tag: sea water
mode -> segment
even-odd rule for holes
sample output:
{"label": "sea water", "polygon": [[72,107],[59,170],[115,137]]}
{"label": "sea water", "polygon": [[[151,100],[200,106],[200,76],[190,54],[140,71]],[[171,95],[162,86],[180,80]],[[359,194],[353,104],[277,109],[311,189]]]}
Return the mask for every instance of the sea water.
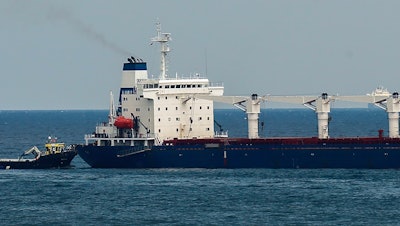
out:
{"label": "sea water", "polygon": [[[394,170],[322,169],[113,169],[91,169],[78,155],[72,162],[73,167],[69,169],[29,170],[0,170],[0,225],[396,225],[400,224],[400,171]],[[84,143],[83,134],[92,133],[96,124],[107,120],[107,111],[0,111],[0,158],[13,158],[35,145],[41,148],[49,135],[57,136],[59,140],[71,144]],[[266,109],[260,116],[260,135],[265,137],[288,136],[292,137],[307,136],[317,136],[316,112],[303,109]],[[378,129],[388,130],[386,113],[378,109],[333,109],[331,113],[330,130],[331,137],[356,136],[378,136]],[[215,119],[231,137],[247,135],[246,115],[238,109],[215,110]],[[220,130],[216,124],[215,129]]]}

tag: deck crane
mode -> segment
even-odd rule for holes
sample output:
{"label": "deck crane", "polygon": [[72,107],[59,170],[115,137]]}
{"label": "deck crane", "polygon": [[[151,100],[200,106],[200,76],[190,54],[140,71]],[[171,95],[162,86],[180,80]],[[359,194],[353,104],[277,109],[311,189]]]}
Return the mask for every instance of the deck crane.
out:
{"label": "deck crane", "polygon": [[214,123],[219,127],[219,131],[222,132],[224,131],[221,124],[219,123],[215,120],[214,119]]}
{"label": "deck crane", "polygon": [[321,96],[263,96],[261,97],[256,94],[252,94],[250,97],[246,96],[196,96],[195,98],[212,100],[218,102],[232,104],[236,107],[246,112],[248,121],[248,136],[250,139],[259,138],[258,129],[258,121],[260,112],[260,106],[261,102],[265,101],[278,102],[298,104],[302,104],[307,107],[313,110],[317,113],[318,119],[318,137],[322,139],[329,137],[328,130],[328,126],[330,107],[330,102],[334,99],[324,92]]}
{"label": "deck crane", "polygon": [[231,104],[240,109],[246,112],[248,121],[248,136],[250,139],[255,138],[259,138],[258,131],[258,120],[260,112],[260,105],[263,99],[256,94],[254,94],[250,97],[246,96],[222,96],[200,95],[196,95],[190,98],[194,98],[210,100],[222,103]]}
{"label": "deck crane", "polygon": [[317,115],[318,123],[318,137],[321,139],[325,139],[329,138],[329,129],[328,125],[329,121],[330,103],[334,101],[335,97],[330,96],[326,93],[323,93],[319,96],[273,96],[269,95],[264,98],[266,101],[273,102],[277,102],[297,104],[301,104],[310,109],[315,111]]}
{"label": "deck crane", "polygon": [[337,99],[341,101],[359,102],[364,103],[371,103],[382,109],[386,111],[388,115],[389,129],[389,138],[395,138],[399,137],[399,120],[400,104],[400,100],[399,95],[396,91],[392,94],[376,96],[374,95],[348,96],[338,96]]}
{"label": "deck crane", "polygon": [[389,122],[389,137],[394,138],[399,136],[399,123],[400,101],[399,94],[396,92],[391,95],[382,95],[378,96],[370,95],[348,96],[329,96],[326,92],[318,96],[275,96],[269,95],[261,97],[256,94],[251,95],[250,97],[246,96],[195,96],[194,98],[213,100],[213,101],[231,104],[246,112],[248,120],[248,136],[250,139],[255,138],[259,138],[258,131],[258,120],[260,112],[260,103],[264,101],[271,102],[276,102],[297,104],[301,104],[310,109],[316,111],[318,122],[318,138],[323,139],[329,139],[329,121],[330,105],[332,102],[337,100],[342,101],[348,101],[366,103],[372,103],[381,108],[387,111]]}

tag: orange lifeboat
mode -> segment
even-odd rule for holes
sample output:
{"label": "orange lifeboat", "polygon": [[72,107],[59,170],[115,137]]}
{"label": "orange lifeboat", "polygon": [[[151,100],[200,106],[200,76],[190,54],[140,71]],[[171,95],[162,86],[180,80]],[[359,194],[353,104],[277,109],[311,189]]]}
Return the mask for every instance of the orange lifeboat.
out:
{"label": "orange lifeboat", "polygon": [[122,116],[118,116],[120,117],[117,117],[114,123],[115,126],[120,129],[132,129],[134,124],[132,119],[126,118]]}

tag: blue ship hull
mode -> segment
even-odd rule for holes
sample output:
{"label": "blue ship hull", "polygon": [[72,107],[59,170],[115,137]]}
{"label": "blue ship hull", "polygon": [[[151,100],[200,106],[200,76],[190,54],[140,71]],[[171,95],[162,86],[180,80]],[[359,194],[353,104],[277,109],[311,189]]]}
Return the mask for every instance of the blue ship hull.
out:
{"label": "blue ship hull", "polygon": [[[147,150],[142,147],[116,146],[96,146],[90,145],[77,147],[78,153],[90,166],[97,168],[364,168],[369,169],[400,168],[400,139],[394,139],[344,139],[327,142],[316,139],[285,139],[291,144],[285,144],[285,141],[272,139],[249,143],[250,140],[240,140],[227,145],[212,140],[183,143],[171,145],[154,146]],[[305,144],[294,144],[292,143],[305,142]]]}

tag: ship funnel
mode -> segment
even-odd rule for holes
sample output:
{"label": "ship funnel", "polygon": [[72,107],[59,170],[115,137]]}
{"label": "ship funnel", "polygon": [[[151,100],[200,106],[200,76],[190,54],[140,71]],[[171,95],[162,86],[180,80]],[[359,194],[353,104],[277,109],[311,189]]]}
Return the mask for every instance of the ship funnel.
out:
{"label": "ship funnel", "polygon": [[136,92],[138,88],[138,81],[141,80],[148,79],[147,66],[146,62],[142,61],[140,63],[138,59],[131,56],[131,57],[127,59],[129,63],[124,63],[123,66],[122,78],[121,83],[120,90],[119,103],[121,103],[121,95],[124,94],[132,94]]}

